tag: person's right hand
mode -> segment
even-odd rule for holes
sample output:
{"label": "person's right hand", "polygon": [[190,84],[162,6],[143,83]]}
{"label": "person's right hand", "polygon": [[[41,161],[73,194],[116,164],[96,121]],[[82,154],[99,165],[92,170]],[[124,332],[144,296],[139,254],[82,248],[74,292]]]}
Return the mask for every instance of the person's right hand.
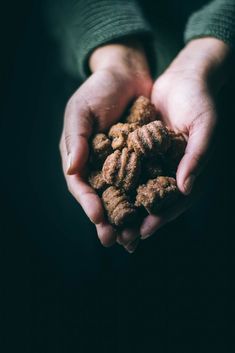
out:
{"label": "person's right hand", "polygon": [[64,124],[60,144],[64,175],[70,192],[80,204],[87,215],[96,226],[99,239],[103,245],[108,246],[112,245],[117,239],[127,250],[132,251],[137,246],[137,242],[132,243],[139,235],[139,231],[132,229],[125,229],[119,236],[114,229],[106,220],[101,200],[94,190],[90,187],[85,178],[86,166],[89,154],[89,149],[88,140],[93,133],[106,131],[110,126],[119,120],[130,102],[141,95],[149,97],[151,93],[152,83],[146,58],[143,49],[137,44],[124,43],[126,44],[113,44],[98,48],[93,53],[90,58],[90,66],[92,73],[90,77],[86,80],[72,96],[67,104],[64,117]]}

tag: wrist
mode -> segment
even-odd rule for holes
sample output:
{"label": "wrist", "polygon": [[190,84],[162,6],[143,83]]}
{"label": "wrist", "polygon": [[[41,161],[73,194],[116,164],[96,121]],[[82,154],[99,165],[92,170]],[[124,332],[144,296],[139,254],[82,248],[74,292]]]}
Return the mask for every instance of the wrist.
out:
{"label": "wrist", "polygon": [[150,72],[147,59],[143,48],[141,44],[137,41],[130,40],[126,40],[119,43],[108,44],[98,48],[94,50],[90,57],[89,62],[89,66],[92,73],[101,70],[107,70],[119,73],[124,76],[134,78],[132,77],[150,79]]}
{"label": "wrist", "polygon": [[181,66],[183,71],[187,71],[191,73],[196,75],[198,79],[200,79],[209,84],[216,86],[216,91],[220,88],[225,84],[229,77],[230,61],[231,51],[228,45],[222,41],[218,39],[210,37],[195,39],[189,42],[172,63],[170,67],[171,70],[178,70]]}

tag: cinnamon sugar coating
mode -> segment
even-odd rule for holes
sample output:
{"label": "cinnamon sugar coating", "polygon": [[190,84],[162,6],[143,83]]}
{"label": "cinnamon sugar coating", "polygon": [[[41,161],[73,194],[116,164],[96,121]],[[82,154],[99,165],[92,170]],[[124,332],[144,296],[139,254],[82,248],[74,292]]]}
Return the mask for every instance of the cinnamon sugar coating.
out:
{"label": "cinnamon sugar coating", "polygon": [[129,134],[127,142],[128,148],[134,150],[138,156],[148,156],[149,154],[160,153],[164,153],[169,148],[170,142],[168,131],[161,121],[154,121],[137,129]]}
{"label": "cinnamon sugar coating", "polygon": [[130,202],[126,194],[120,189],[114,186],[111,186],[105,190],[102,195],[102,198],[103,204],[106,210],[108,218],[110,222],[111,223],[117,226],[122,226],[123,224],[130,223],[134,219],[136,214],[136,210],[135,208]]}
{"label": "cinnamon sugar coating", "polygon": [[108,135],[112,140],[112,147],[114,150],[117,149],[121,149],[125,147],[126,147],[127,138],[129,133],[135,130],[139,125],[135,123],[117,123],[110,128]]}
{"label": "cinnamon sugar coating", "polygon": [[140,173],[140,161],[138,157],[135,152],[128,150],[127,148],[123,148],[122,151],[118,150],[108,156],[104,163],[102,170],[104,180],[109,184],[125,189],[127,191],[133,189],[136,185],[138,181]]}
{"label": "cinnamon sugar coating", "polygon": [[175,178],[169,177],[161,176],[154,179],[150,180],[145,184],[138,187],[135,205],[136,207],[144,206],[146,210],[150,213],[157,213],[158,211],[172,203],[176,198],[178,194],[178,190]]}
{"label": "cinnamon sugar coating", "polygon": [[156,112],[155,106],[151,103],[149,99],[143,96],[140,96],[134,103],[131,108],[130,110],[130,114],[127,118],[126,121],[129,123],[137,123],[140,125],[148,124],[150,122],[156,120],[157,113]]}

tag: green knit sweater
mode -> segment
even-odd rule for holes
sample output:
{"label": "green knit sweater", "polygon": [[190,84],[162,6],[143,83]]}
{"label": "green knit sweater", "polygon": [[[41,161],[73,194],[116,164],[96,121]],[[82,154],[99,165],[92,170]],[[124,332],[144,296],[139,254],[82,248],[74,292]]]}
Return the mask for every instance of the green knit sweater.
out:
{"label": "green knit sweater", "polygon": [[[75,75],[84,80],[89,75],[88,60],[89,56],[96,47],[119,40],[127,36],[138,36],[148,48],[152,48],[156,47],[156,51],[159,51],[158,42],[160,43],[159,36],[155,34],[161,32],[166,32],[167,34],[159,45],[165,48],[173,44],[176,33],[178,36],[178,42],[182,41],[182,45],[195,38],[207,36],[213,36],[225,42],[233,48],[235,47],[235,0],[216,0],[209,2],[201,0],[183,0],[179,1],[175,0],[160,0],[156,1],[144,0],[142,1],[126,0],[49,0],[50,6],[46,8],[50,25],[55,35],[62,42],[63,53],[66,60]],[[154,56],[154,50],[151,55]]]}

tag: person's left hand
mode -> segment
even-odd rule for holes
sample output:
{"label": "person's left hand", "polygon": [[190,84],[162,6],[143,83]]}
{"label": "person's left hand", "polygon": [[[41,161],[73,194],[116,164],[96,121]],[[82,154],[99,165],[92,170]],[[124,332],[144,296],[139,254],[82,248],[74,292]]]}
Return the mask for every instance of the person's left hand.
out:
{"label": "person's left hand", "polygon": [[201,186],[198,182],[197,178],[203,171],[213,145],[213,138],[218,119],[215,106],[214,98],[218,92],[224,81],[225,77],[223,68],[229,53],[228,46],[221,41],[214,38],[204,38],[192,41],[183,49],[170,66],[158,79],[153,86],[152,95],[152,100],[166,125],[175,130],[182,131],[187,139],[187,145],[185,153],[178,167],[176,176],[178,188],[182,194],[190,196],[181,198],[180,201],[171,208],[157,215],[150,215],[145,218],[140,228],[141,238],[145,239],[154,233],[162,226],[176,218],[188,208],[201,191]]}

